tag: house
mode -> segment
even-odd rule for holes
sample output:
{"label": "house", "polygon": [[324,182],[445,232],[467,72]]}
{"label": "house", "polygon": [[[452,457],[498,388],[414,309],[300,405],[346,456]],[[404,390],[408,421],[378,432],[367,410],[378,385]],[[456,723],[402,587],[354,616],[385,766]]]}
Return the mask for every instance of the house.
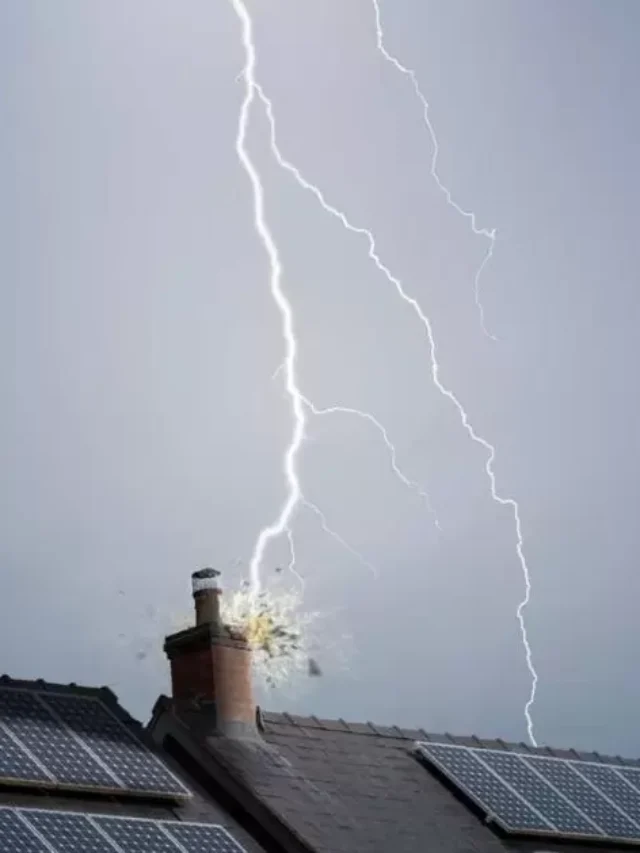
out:
{"label": "house", "polygon": [[255,705],[252,688],[252,653],[243,636],[221,623],[216,572],[205,570],[193,574],[195,626],[166,637],[165,648],[171,667],[172,694],[158,698],[146,730],[129,717],[109,690],[0,679],[0,853],[258,853],[415,853],[432,850],[450,853],[522,853],[609,851],[640,845],[640,761],[493,741],[432,735],[423,731],[267,713]]}

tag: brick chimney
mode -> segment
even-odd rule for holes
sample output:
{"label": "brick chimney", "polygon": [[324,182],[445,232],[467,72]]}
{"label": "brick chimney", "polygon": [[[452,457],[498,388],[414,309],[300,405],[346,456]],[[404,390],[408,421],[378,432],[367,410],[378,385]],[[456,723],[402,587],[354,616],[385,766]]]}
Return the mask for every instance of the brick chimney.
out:
{"label": "brick chimney", "polygon": [[173,699],[178,710],[182,707],[197,708],[206,713],[212,724],[212,733],[232,737],[257,738],[256,719],[256,707],[253,695],[251,665],[251,650],[244,637],[233,632],[221,621],[219,600],[222,593],[217,581],[218,571],[208,568],[192,573],[192,589],[195,606],[196,626],[165,637],[164,649],[170,661]]}

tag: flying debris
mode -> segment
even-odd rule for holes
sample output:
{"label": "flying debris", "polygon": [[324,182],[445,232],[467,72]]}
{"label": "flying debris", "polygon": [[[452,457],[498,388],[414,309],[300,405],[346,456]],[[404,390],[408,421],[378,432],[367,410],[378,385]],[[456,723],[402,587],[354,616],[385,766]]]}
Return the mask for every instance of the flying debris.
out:
{"label": "flying debris", "polygon": [[315,659],[310,657],[308,660],[308,675],[311,677],[319,677],[323,675],[322,669],[321,668]]}

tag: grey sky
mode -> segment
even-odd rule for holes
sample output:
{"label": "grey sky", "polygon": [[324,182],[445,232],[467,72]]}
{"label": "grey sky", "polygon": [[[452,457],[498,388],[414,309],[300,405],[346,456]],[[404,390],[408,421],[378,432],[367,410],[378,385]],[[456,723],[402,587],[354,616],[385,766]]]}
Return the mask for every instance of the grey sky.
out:
{"label": "grey sky", "polygon": [[[266,259],[252,228],[249,187],[234,152],[243,60],[239,26],[229,3],[7,0],[0,5],[0,323],[2,418],[0,669],[15,676],[110,683],[133,713],[145,718],[167,678],[159,655],[135,656],[159,645],[173,615],[189,610],[188,573],[213,563],[235,579],[234,560],[248,561],[259,528],[272,520],[285,493],[279,466],[291,423],[281,386],[269,378],[283,357],[279,319],[269,295]],[[636,661],[638,580],[635,553],[640,464],[635,342],[640,302],[637,294],[639,5],[631,0],[382,1],[387,45],[420,76],[440,144],[439,172],[460,203],[475,210],[481,226],[499,230],[495,256],[481,283],[487,323],[500,343],[483,338],[473,297],[473,276],[487,246],[447,205],[428,174],[432,149],[411,87],[378,55],[369,0],[253,3],[261,80],[274,102],[283,152],[354,221],[375,231],[382,258],[429,311],[437,338],[443,379],[461,398],[479,432],[496,444],[499,488],[520,501],[533,589],[527,622],[541,684],[533,715],[540,741],[639,754],[640,689]],[[378,579],[322,533],[315,516],[302,512],[295,527],[299,566],[307,577],[305,606],[323,613],[314,630],[324,644],[325,678],[260,697],[271,708],[522,739],[529,682],[514,611],[524,592],[510,514],[489,501],[482,451],[468,440],[453,407],[432,388],[424,330],[366,258],[366,243],[340,229],[270,159],[264,115],[254,110],[249,146],[264,179],[268,213],[286,266],[284,283],[296,312],[302,390],[320,407],[340,404],[368,409],[386,424],[405,472],[428,489],[444,532],[438,534],[422,503],[393,478],[379,435],[365,424],[342,415],[313,421],[300,465],[305,491],[324,511],[331,526],[380,569]],[[287,559],[284,544],[270,552],[267,567]]]}

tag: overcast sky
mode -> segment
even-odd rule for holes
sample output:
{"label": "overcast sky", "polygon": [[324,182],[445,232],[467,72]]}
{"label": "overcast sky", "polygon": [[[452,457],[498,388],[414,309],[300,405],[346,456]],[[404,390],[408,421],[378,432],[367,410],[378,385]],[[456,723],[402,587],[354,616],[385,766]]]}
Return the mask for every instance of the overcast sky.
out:
{"label": "overcast sky", "polygon": [[[0,479],[0,670],[21,677],[111,685],[129,711],[145,720],[158,693],[169,690],[160,644],[174,617],[190,611],[189,574],[201,565],[216,565],[235,584],[262,525],[272,522],[285,495],[280,463],[292,424],[281,382],[270,378],[284,356],[280,319],[269,293],[267,261],[252,226],[250,187],[234,153],[243,60],[239,23],[229,2],[158,0],[3,0],[0,4],[0,449],[3,475]],[[356,223],[374,230],[381,257],[431,316],[444,382],[457,393],[477,431],[496,445],[498,490],[519,500],[533,592],[525,615],[540,683],[533,718],[540,742],[640,755],[638,633],[637,513],[640,495],[640,436],[637,392],[639,132],[640,4],[627,0],[381,0],[387,47],[418,74],[440,145],[439,173],[460,204],[477,212],[479,227],[498,229],[495,254],[480,283],[487,325],[499,343],[482,334],[472,281],[488,245],[449,207],[429,174],[433,148],[411,85],[378,54],[370,0],[253,1],[259,78],[274,103],[282,151]],[[320,613],[312,632],[326,674],[259,697],[271,709],[524,740],[523,707],[531,687],[514,611],[525,593],[511,513],[490,500],[483,449],[469,441],[454,407],[433,388],[425,329],[367,258],[367,242],[346,232],[273,163],[263,114],[256,105],[249,132],[249,149],[264,179],[268,215],[284,261],[284,286],[295,310],[301,390],[319,406],[359,406],[381,419],[397,447],[399,466],[428,491],[443,531],[438,532],[422,500],[395,479],[379,435],[368,423],[343,415],[312,420],[300,467],[305,495],[322,509],[330,526],[377,568],[377,577],[323,532],[316,516],[303,510],[294,524],[298,566],[306,578],[304,609]],[[284,542],[266,555],[266,578],[288,558]]]}

